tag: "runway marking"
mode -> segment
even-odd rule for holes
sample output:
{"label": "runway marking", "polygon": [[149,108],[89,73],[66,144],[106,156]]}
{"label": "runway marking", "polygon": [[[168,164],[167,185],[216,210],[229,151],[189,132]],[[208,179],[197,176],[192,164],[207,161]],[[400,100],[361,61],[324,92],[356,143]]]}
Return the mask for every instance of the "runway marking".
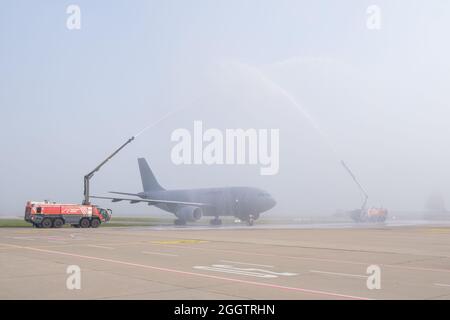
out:
{"label": "runway marking", "polygon": [[[292,256],[280,255],[259,253],[249,252],[243,252],[234,250],[220,249],[210,248],[188,247],[184,247],[193,250],[201,250],[223,252],[227,252],[235,254],[249,255],[269,257],[278,258],[282,258],[302,260],[307,260],[316,261],[337,263],[368,266],[372,263],[367,262],[363,262],[344,260],[317,258],[310,257]],[[385,267],[403,269],[423,271],[438,272],[450,273],[450,269],[438,269],[434,268],[414,267],[410,267],[401,265],[385,264],[379,264],[380,266]],[[182,248],[182,247],[174,245],[170,247],[178,248]]]}
{"label": "runway marking", "polygon": [[46,237],[48,241],[65,241],[66,239],[64,237],[58,236],[48,236]]}
{"label": "runway marking", "polygon": [[367,278],[367,276],[365,275],[351,274],[343,273],[331,272],[315,270],[310,270],[311,273],[327,274],[332,275],[342,276],[353,277],[363,278]]}
{"label": "runway marking", "polygon": [[114,248],[112,247],[108,247],[106,246],[96,245],[89,244],[86,246],[91,247],[105,249],[110,250],[114,250]]}
{"label": "runway marking", "polygon": [[180,255],[167,253],[156,252],[142,251],[143,254],[159,255],[163,256],[167,256],[176,257]]}
{"label": "runway marking", "polygon": [[223,267],[220,265],[215,265],[211,266],[195,266],[192,268],[200,270],[213,271],[227,273],[237,274],[241,275],[257,277],[262,278],[277,278],[277,276],[275,275],[260,273],[241,270],[237,270],[230,268]]}
{"label": "runway marking", "polygon": [[188,239],[181,239],[179,240],[168,240],[152,241],[152,243],[157,244],[191,244],[204,243],[209,242],[204,240]]}
{"label": "runway marking", "polygon": [[69,238],[57,235],[49,236],[42,236],[31,235],[27,236],[8,236],[4,237],[7,238],[17,240],[35,241],[38,240],[46,240],[49,242],[62,242],[67,243],[64,241],[71,240],[83,240],[81,239],[75,239],[71,234]]}
{"label": "runway marking", "polygon": [[[295,256],[279,255],[269,254],[250,252],[245,252],[232,250],[212,248],[198,247],[188,246],[180,246],[168,244],[169,247],[196,250],[212,251],[246,255],[261,256],[266,257],[281,258],[301,260],[307,260],[316,261],[337,263],[367,266],[371,264],[368,262],[361,262],[355,261],[343,260],[320,258],[307,257]],[[382,264],[378,264],[383,267],[402,269],[432,272],[450,273],[450,269],[438,269],[434,268],[414,267],[410,267],[402,265]],[[130,241],[132,242],[119,243],[116,245],[121,246],[126,245],[147,243],[148,244],[160,244],[164,245],[166,243],[158,243],[154,241],[150,241],[150,243],[147,241],[142,242]],[[48,248],[53,246],[44,246]],[[12,237],[4,237],[7,238],[14,238]],[[67,246],[71,246],[69,243]]]}
{"label": "runway marking", "polygon": [[438,283],[434,283],[435,286],[446,287],[450,287],[450,284],[444,284]]}
{"label": "runway marking", "polygon": [[82,235],[80,236],[79,234],[73,233],[71,235],[70,233],[70,238],[73,240],[86,240],[88,239],[82,236]]}
{"label": "runway marking", "polygon": [[77,254],[59,251],[51,250],[8,244],[4,244],[4,245],[21,249],[60,255],[85,259],[100,261],[148,269],[185,275],[220,280],[237,283],[253,285],[262,287],[278,289],[282,290],[299,292],[318,295],[327,296],[338,298],[342,298],[360,300],[371,300],[370,298],[343,294],[332,292],[308,289],[278,285],[270,283],[244,280],[198,273],[173,269],[152,266],[124,261]]}
{"label": "runway marking", "polygon": [[258,277],[265,278],[276,278],[279,276],[293,276],[297,275],[296,273],[280,272],[276,272],[262,269],[250,268],[238,268],[231,265],[225,265],[215,264],[211,266],[194,266],[193,268],[197,269],[213,271],[238,274]]}
{"label": "runway marking", "polygon": [[245,265],[256,266],[272,268],[275,267],[270,265],[257,264],[251,263],[241,262],[226,260],[220,260],[221,262],[230,263]]}
{"label": "runway marking", "polygon": [[21,236],[8,236],[4,238],[8,238],[16,240],[21,240],[34,241],[35,239],[34,237],[30,236],[25,236],[27,237]]}
{"label": "runway marking", "polygon": [[412,270],[424,271],[437,272],[441,272],[450,273],[450,269],[438,269],[432,268],[414,267],[400,266],[396,265],[386,264],[380,264],[380,266],[385,267],[396,268]]}

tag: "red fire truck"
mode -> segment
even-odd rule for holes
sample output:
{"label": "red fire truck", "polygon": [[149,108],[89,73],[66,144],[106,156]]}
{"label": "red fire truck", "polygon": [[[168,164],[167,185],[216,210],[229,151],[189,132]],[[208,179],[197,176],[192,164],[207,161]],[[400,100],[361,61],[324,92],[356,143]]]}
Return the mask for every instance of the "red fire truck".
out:
{"label": "red fire truck", "polygon": [[387,209],[383,208],[377,208],[373,207],[369,209],[362,208],[364,209],[360,209],[354,210],[349,214],[351,214],[351,218],[356,222],[383,222],[387,219],[388,211]]}
{"label": "red fire truck", "polygon": [[102,223],[109,221],[113,212],[109,209],[100,208],[94,205],[64,204],[56,203],[47,201],[41,202],[28,201],[26,205],[25,215],[24,220],[31,223],[36,227],[41,228],[59,228],[66,224],[70,224],[74,227],[89,228],[89,227],[96,228]]}

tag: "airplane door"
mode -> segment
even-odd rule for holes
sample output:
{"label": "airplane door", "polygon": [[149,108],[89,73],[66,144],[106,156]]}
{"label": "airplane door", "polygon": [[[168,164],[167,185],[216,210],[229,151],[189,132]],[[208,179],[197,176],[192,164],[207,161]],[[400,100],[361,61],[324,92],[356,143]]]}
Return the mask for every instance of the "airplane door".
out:
{"label": "airplane door", "polygon": [[231,215],[238,217],[240,217],[242,214],[243,199],[242,194],[240,194],[234,190],[232,190],[231,195],[231,201],[232,213]]}

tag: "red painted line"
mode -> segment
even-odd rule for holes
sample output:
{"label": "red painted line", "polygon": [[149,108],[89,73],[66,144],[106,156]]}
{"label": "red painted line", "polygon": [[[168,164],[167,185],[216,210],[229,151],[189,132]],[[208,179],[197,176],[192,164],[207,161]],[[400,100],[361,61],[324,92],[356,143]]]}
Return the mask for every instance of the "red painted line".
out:
{"label": "red painted line", "polygon": [[130,266],[143,268],[179,274],[227,281],[231,282],[247,284],[283,290],[293,291],[339,298],[362,300],[370,300],[369,298],[336,293],[317,290],[306,289],[302,288],[285,286],[261,282],[251,281],[204,274],[159,267],[111,259],[82,255],[77,254],[51,250],[7,244],[2,244],[7,246],[34,251],[56,254],[80,258],[120,264]]}

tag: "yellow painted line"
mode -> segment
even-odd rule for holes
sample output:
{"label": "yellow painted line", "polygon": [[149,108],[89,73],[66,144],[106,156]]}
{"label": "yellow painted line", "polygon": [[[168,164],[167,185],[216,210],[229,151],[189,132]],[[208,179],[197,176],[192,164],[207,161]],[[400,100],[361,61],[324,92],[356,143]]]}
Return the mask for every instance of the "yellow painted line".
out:
{"label": "yellow painted line", "polygon": [[434,229],[430,229],[429,232],[436,233],[450,233],[450,229],[448,228],[432,228]]}

